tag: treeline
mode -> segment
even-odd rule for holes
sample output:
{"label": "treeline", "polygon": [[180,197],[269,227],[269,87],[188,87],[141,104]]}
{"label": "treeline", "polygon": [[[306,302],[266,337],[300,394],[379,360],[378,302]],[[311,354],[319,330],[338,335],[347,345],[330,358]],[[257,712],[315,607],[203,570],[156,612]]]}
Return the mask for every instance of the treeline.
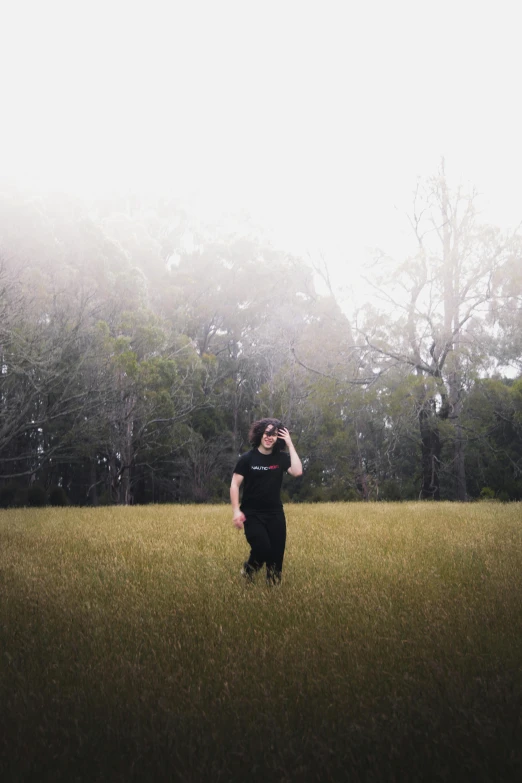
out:
{"label": "treeline", "polygon": [[397,261],[377,252],[367,271],[372,304],[363,301],[347,316],[332,292],[319,294],[315,283],[322,274],[322,291],[328,291],[328,272],[278,250],[248,225],[230,231],[200,222],[175,199],[116,198],[89,202],[58,195],[42,197],[10,192],[0,196],[0,505],[226,502],[231,472],[239,453],[247,449],[248,424],[257,417],[278,416],[289,426],[306,470],[303,478],[284,486],[290,500],[304,501],[497,498],[505,501],[522,499],[522,247],[520,237],[479,223],[473,194],[451,193],[443,169],[416,192],[411,217],[412,254]]}

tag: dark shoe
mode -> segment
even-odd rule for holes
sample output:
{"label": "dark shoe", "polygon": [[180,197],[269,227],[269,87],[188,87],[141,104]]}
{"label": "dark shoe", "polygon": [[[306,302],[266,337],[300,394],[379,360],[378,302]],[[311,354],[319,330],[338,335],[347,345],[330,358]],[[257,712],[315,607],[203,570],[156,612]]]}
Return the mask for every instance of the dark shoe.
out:
{"label": "dark shoe", "polygon": [[253,577],[256,572],[254,568],[247,562],[245,562],[242,567],[240,573],[243,578],[248,582],[253,582]]}
{"label": "dark shoe", "polygon": [[267,569],[266,579],[267,586],[271,587],[276,586],[280,586],[282,579],[282,575],[281,571],[278,571],[272,568]]}

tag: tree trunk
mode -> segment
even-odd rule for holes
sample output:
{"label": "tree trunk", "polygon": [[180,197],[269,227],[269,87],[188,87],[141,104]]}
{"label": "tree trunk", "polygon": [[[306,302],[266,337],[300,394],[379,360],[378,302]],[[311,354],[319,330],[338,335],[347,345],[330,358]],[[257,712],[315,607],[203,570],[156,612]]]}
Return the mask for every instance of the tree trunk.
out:
{"label": "tree trunk", "polygon": [[[459,353],[460,347],[460,313],[461,293],[460,267],[461,263],[458,252],[458,243],[459,226],[450,215],[449,195],[445,175],[441,187],[441,211],[443,223],[444,305],[444,318],[445,340],[451,347],[451,365],[448,381],[451,416],[454,421],[455,436],[454,447],[454,473],[456,484],[456,499],[463,502],[467,501],[465,467],[465,453],[463,436],[460,421],[460,396],[462,384]],[[444,160],[442,166],[442,172],[444,176]]]}
{"label": "tree trunk", "polygon": [[96,457],[94,457],[89,460],[90,470],[90,491],[91,505],[94,507],[98,506],[97,480],[96,461]]}
{"label": "tree trunk", "polygon": [[465,502],[468,500],[466,488],[465,456],[464,441],[462,434],[462,427],[458,418],[455,427],[455,448],[454,448],[456,487],[456,495],[458,501]]}
{"label": "tree trunk", "polygon": [[121,465],[119,477],[119,496],[118,503],[122,505],[129,505],[132,503],[131,484],[131,472],[134,460],[135,451],[133,442],[134,432],[134,412],[136,405],[136,397],[133,393],[123,398],[122,403],[124,416],[121,423],[122,435],[120,447],[120,455]]}
{"label": "tree trunk", "polygon": [[421,439],[421,449],[422,483],[420,494],[420,500],[440,500],[440,480],[439,476],[440,464],[441,446],[440,435],[438,427],[438,421],[430,409],[425,405],[419,410],[419,424]]}

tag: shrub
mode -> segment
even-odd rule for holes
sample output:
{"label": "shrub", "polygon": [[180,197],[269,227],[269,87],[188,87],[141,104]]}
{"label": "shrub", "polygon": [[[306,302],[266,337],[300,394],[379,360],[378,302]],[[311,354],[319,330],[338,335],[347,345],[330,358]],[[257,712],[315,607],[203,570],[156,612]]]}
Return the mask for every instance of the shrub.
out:
{"label": "shrub", "polygon": [[28,488],[27,495],[27,502],[29,506],[34,507],[42,507],[46,505],[47,501],[47,495],[44,487],[41,484],[35,483]]}
{"label": "shrub", "polygon": [[494,500],[495,498],[495,490],[490,487],[483,487],[481,490],[480,495],[480,499],[483,500]]}
{"label": "shrub", "polygon": [[398,501],[402,500],[402,495],[400,486],[396,482],[392,480],[385,480],[381,486],[380,499],[387,501]]}
{"label": "shrub", "polygon": [[0,490],[0,508],[5,508],[5,509],[16,506],[18,489],[17,484],[11,483],[3,486]]}
{"label": "shrub", "polygon": [[361,500],[357,492],[353,487],[348,485],[348,483],[341,480],[334,479],[331,486],[328,490],[326,500],[334,502],[341,502],[359,500]]}
{"label": "shrub", "polygon": [[63,488],[58,486],[56,486],[50,489],[49,496],[49,504],[52,506],[67,506],[69,503],[67,495]]}
{"label": "shrub", "polygon": [[101,506],[107,506],[114,505],[114,502],[111,495],[109,491],[105,491],[99,495],[98,498],[98,505]]}
{"label": "shrub", "polygon": [[344,491],[343,497],[343,501],[348,502],[361,502],[361,497],[357,490],[353,488],[349,488]]}
{"label": "shrub", "polygon": [[321,486],[311,487],[306,497],[306,502],[318,503],[322,502],[326,502],[329,500],[327,491]]}

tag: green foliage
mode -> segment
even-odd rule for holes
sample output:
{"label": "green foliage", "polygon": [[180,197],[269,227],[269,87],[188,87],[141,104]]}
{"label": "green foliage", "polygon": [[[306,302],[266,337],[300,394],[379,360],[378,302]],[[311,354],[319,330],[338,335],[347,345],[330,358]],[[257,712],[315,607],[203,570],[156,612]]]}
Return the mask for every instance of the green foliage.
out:
{"label": "green foliage", "polygon": [[122,338],[118,340],[118,344],[116,347],[118,352],[116,362],[115,362],[118,369],[122,371],[129,379],[136,380],[138,373],[138,362],[136,354],[131,350],[125,350],[123,346],[126,341]]}
{"label": "green foliage", "polygon": [[496,495],[495,490],[490,487],[483,487],[480,492],[480,499],[488,501],[489,500],[494,500]]}
{"label": "green foliage", "polygon": [[[462,263],[472,303],[484,301],[479,291],[487,271],[487,295],[502,291],[502,314],[492,306],[490,322],[500,324],[501,335],[495,344],[483,316],[467,319],[461,341],[446,352],[444,331],[453,303],[442,288],[444,260],[437,247],[425,257],[415,253],[397,262],[383,256],[372,271],[372,280],[390,296],[397,285],[413,296],[388,313],[364,306],[352,324],[332,295],[318,295],[311,266],[275,248],[248,228],[231,235],[192,219],[178,202],[115,197],[89,204],[61,196],[34,199],[23,194],[0,197],[0,212],[8,229],[0,260],[0,474],[21,479],[20,489],[0,491],[0,504],[27,505],[29,475],[45,486],[67,486],[71,504],[226,500],[231,470],[239,451],[246,449],[249,422],[262,416],[277,416],[290,425],[295,444],[306,466],[304,478],[286,484],[285,494],[294,501],[403,500],[418,497],[427,471],[437,472],[442,498],[456,498],[456,419],[464,445],[467,494],[475,499],[486,485],[500,498],[522,499],[522,380],[481,379],[485,360],[519,360],[519,246],[512,247],[508,258],[498,232],[469,224],[449,237],[457,242],[446,264]],[[432,182],[425,217],[447,187],[443,175]],[[424,459],[428,434],[433,455],[428,467]],[[501,263],[492,279],[488,266]],[[427,414],[421,433],[420,413]],[[433,312],[422,311],[432,301]]]}
{"label": "green foliage", "polygon": [[463,422],[471,436],[467,452],[468,480],[474,496],[481,495],[481,487],[489,487],[498,499],[500,493],[512,500],[522,499],[522,427],[517,418],[519,407],[520,383],[493,379],[484,379],[476,382],[466,400],[463,412]]}
{"label": "green foliage", "polygon": [[384,501],[398,501],[403,500],[401,488],[399,484],[392,480],[384,481],[380,488],[380,499]]}
{"label": "green foliage", "polygon": [[34,507],[44,507],[47,503],[47,494],[45,488],[40,484],[35,482],[28,487],[27,494],[27,502],[29,506]]}
{"label": "green foliage", "polygon": [[15,483],[11,482],[2,486],[0,489],[0,508],[5,508],[3,509],[11,508],[17,505],[17,497],[19,492],[19,488]]}
{"label": "green foliage", "polygon": [[49,494],[49,506],[63,507],[69,505],[69,501],[66,493],[63,487],[55,486],[50,489]]}
{"label": "green foliage", "polygon": [[114,504],[114,501],[109,491],[107,490],[99,494],[98,501],[98,506],[110,506]]}
{"label": "green foliage", "polygon": [[328,489],[326,500],[330,502],[355,502],[361,500],[361,496],[354,487],[350,485],[350,483],[342,478],[335,477],[332,481]]}

